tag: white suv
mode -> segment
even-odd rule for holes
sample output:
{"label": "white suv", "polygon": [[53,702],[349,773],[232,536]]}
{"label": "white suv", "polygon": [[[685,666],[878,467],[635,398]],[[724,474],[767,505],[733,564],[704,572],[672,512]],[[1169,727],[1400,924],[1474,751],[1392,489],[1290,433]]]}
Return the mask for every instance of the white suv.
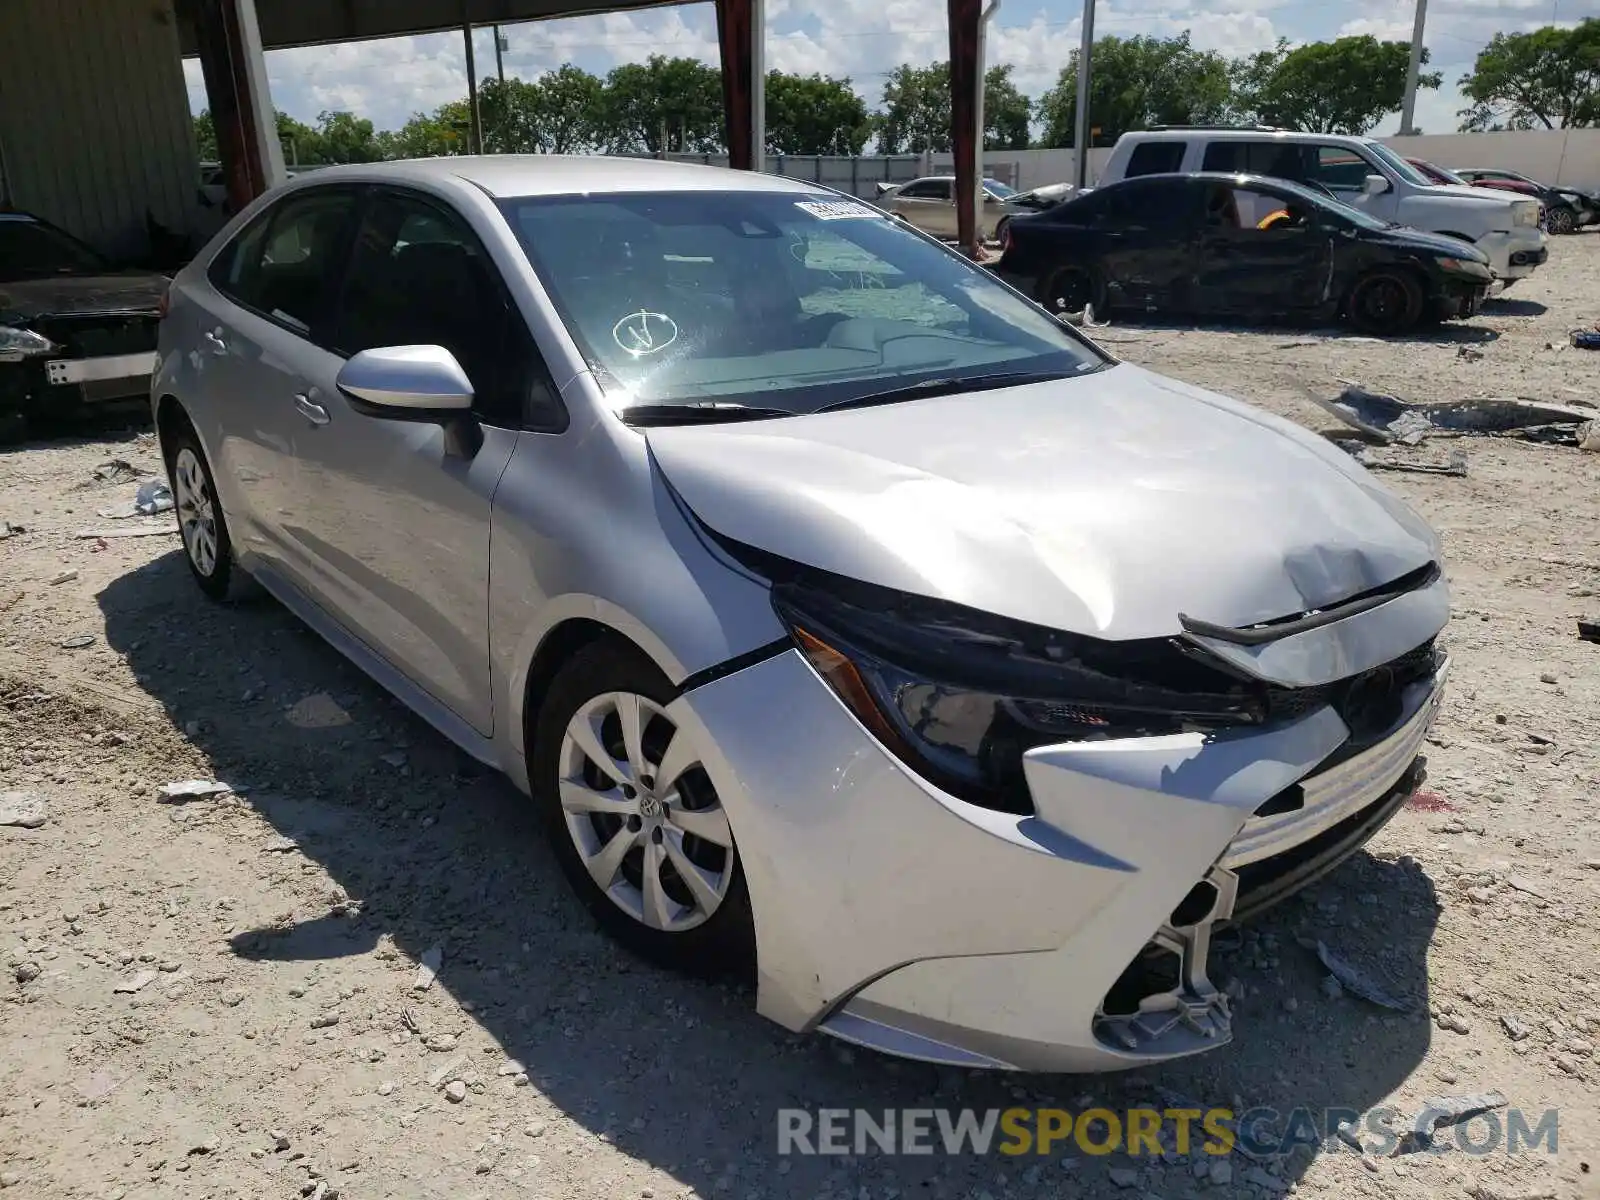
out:
{"label": "white suv", "polygon": [[1539,229],[1539,202],[1490,189],[1460,186],[1436,186],[1385,145],[1371,138],[1282,131],[1260,128],[1167,127],[1121,135],[1097,183],[1105,185],[1139,175],[1199,171],[1239,172],[1282,178],[1324,188],[1340,200],[1378,218],[1471,242],[1488,256],[1496,276],[1507,285],[1530,274],[1548,258],[1547,239]]}

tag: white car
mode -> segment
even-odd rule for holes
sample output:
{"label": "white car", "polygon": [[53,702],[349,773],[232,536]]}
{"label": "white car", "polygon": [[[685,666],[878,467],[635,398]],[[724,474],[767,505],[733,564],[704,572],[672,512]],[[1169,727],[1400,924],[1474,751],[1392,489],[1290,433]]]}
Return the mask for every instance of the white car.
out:
{"label": "white car", "polygon": [[1383,143],[1368,137],[1316,134],[1260,128],[1172,127],[1123,134],[1098,180],[1103,185],[1142,175],[1198,171],[1261,175],[1282,178],[1327,190],[1336,198],[1378,219],[1468,241],[1486,254],[1497,278],[1507,285],[1530,274],[1548,258],[1547,238],[1540,229],[1540,203],[1502,191],[1466,186],[1438,186]]}
{"label": "white car", "polygon": [[[900,185],[880,186],[879,206],[931,235],[948,241],[959,237],[957,209],[954,197],[955,176],[945,175],[919,178]],[[1010,217],[1031,210],[1014,206],[1009,202],[1019,193],[998,180],[984,179],[985,202],[980,217],[980,236],[985,240],[997,240]]]}
{"label": "white car", "polygon": [[758,1011],[782,1024],[941,1064],[1059,1071],[1136,1067],[1226,1044],[1233,1015],[1206,968],[1211,931],[1281,900],[1349,856],[1401,806],[1421,776],[1418,755],[1441,698],[1446,661],[1433,644],[1451,612],[1435,534],[1347,454],[1287,420],[1116,361],[986,271],[867,204],[796,179],[647,160],[499,154],[324,168],[263,195],[175,278],[168,296],[151,393],[190,570],[203,592],[224,599],[247,574],[455,744],[529,792],[572,887],[615,938],[664,965],[754,977]]}

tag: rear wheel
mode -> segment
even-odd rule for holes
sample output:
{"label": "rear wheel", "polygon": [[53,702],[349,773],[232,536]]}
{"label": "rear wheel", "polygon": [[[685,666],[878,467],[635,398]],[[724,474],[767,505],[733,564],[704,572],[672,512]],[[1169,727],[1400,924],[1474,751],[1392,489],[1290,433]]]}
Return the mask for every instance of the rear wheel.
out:
{"label": "rear wheel", "polygon": [[1066,266],[1058,269],[1049,275],[1039,287],[1036,299],[1054,314],[1083,312],[1091,304],[1098,311],[1103,312],[1105,289],[1097,274],[1090,268],[1079,266]]}
{"label": "rear wheel", "polygon": [[193,428],[185,423],[176,430],[166,448],[169,476],[187,563],[201,590],[217,601],[237,598],[245,579],[244,573],[235,566],[230,534],[217,494],[210,466]]}
{"label": "rear wheel", "polygon": [[1549,233],[1553,235],[1569,235],[1577,232],[1577,214],[1568,206],[1557,206],[1547,209],[1547,228]]}
{"label": "rear wheel", "polygon": [[1350,320],[1363,332],[1385,336],[1401,334],[1415,326],[1421,318],[1424,305],[1422,289],[1413,277],[1401,271],[1379,270],[1365,276],[1357,282],[1350,294],[1346,307]]}
{"label": "rear wheel", "polygon": [[753,976],[754,934],[750,902],[727,814],[702,761],[702,747],[666,711],[675,694],[670,682],[640,650],[609,639],[582,649],[555,677],[538,716],[529,775],[564,873],[598,923],[619,942],[660,965],[703,975]]}

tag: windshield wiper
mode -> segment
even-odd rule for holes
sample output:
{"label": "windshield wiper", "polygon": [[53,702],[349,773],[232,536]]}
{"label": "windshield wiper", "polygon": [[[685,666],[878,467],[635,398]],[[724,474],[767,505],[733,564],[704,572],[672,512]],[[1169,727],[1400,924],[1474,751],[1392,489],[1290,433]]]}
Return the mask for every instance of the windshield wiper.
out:
{"label": "windshield wiper", "polygon": [[712,423],[783,418],[797,415],[791,410],[773,407],[752,406],[731,402],[691,402],[687,403],[644,403],[623,408],[619,414],[626,424],[641,427],[702,423]]}
{"label": "windshield wiper", "polygon": [[1058,380],[1069,377],[1073,372],[1059,371],[1019,371],[994,373],[964,377],[942,377],[875,392],[826,405],[814,411],[819,413],[886,404],[938,396],[1003,388]]}

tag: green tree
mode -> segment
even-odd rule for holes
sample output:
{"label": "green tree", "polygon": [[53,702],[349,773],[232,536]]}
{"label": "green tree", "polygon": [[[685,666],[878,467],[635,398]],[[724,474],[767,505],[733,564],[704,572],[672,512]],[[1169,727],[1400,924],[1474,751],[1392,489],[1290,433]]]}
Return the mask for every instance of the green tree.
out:
{"label": "green tree", "polygon": [[533,148],[550,153],[564,154],[595,150],[606,143],[603,126],[605,93],[604,84],[598,77],[578,67],[568,64],[543,75],[536,81],[539,95],[537,134]]}
{"label": "green tree", "polygon": [[847,80],[813,74],[805,77],[775,70],[768,73],[765,85],[766,121],[766,150],[773,154],[860,154],[872,129],[866,106]]}
{"label": "green tree", "polygon": [[724,141],[723,97],[720,72],[695,58],[652,56],[643,64],[627,64],[616,67],[607,76],[604,87],[603,130],[607,149],[622,152],[720,151]]}
{"label": "green tree", "polygon": [[319,116],[315,131],[316,139],[315,149],[320,156],[318,161],[329,164],[374,162],[383,157],[382,147],[378,143],[372,121],[343,111],[324,111]]}
{"label": "green tree", "polygon": [[[883,109],[876,117],[879,153],[891,154],[951,150],[952,110],[949,62],[937,62],[924,67],[902,65],[893,72],[883,90]],[[985,74],[985,120],[984,143],[986,149],[1026,149],[1032,105],[1010,79],[1010,65],[991,67]]]}
{"label": "green tree", "polygon": [[[1091,61],[1089,110],[1092,127],[1100,131],[1091,138],[1091,144],[1109,145],[1124,132],[1159,124],[1204,124],[1220,122],[1229,114],[1231,95],[1228,64],[1219,54],[1193,49],[1187,31],[1173,38],[1110,36],[1096,40]],[[1039,116],[1044,128],[1044,145],[1055,147],[1072,147],[1075,134],[1078,56],[1074,51],[1054,86],[1039,100]]]}
{"label": "green tree", "polygon": [[416,158],[463,154],[468,152],[470,121],[466,101],[462,99],[445,103],[431,113],[416,113],[397,131],[386,131],[378,136],[377,142],[384,157],[389,159]]}
{"label": "green tree", "polygon": [[492,78],[479,85],[479,109],[485,153],[529,153],[540,149],[539,138],[542,98],[538,84],[515,78],[503,80]]}
{"label": "green tree", "polygon": [[277,132],[285,163],[290,165],[307,164],[320,164],[326,161],[320,136],[316,129],[278,110],[275,114]]}
{"label": "green tree", "polygon": [[1590,126],[1600,122],[1600,20],[1589,18],[1570,29],[1547,27],[1525,33],[1497,33],[1477,57],[1473,71],[1463,76],[1458,85],[1472,106],[1460,112],[1462,131]]}
{"label": "green tree", "polygon": [[193,118],[194,134],[199,160],[215,162],[220,158],[214,121],[208,109],[201,112]]}
{"label": "green tree", "polygon": [[[1288,42],[1233,63],[1235,102],[1240,112],[1264,123],[1312,132],[1363,135],[1387,115],[1401,109],[1410,55],[1410,43],[1397,41],[1381,42],[1369,34],[1289,48]],[[1440,73],[1419,73],[1419,87],[1434,89],[1441,85]]]}

